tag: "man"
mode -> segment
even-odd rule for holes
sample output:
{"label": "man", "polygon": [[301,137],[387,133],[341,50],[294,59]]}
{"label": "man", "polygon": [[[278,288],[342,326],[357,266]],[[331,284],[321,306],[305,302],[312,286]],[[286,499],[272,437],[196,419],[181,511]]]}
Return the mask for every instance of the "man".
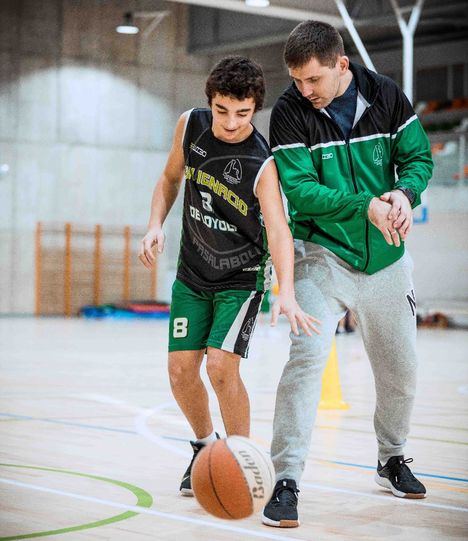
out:
{"label": "man", "polygon": [[246,356],[263,295],[269,284],[271,263],[268,251],[269,246],[280,286],[279,299],[273,310],[272,324],[276,323],[279,313],[284,313],[289,319],[293,333],[298,334],[298,325],[308,334],[316,330],[313,324],[316,320],[303,312],[296,303],[293,286],[293,241],[284,213],[276,168],[267,143],[251,123],[254,112],[262,108],[265,90],[262,70],[257,64],[243,57],[230,57],[219,61],[208,78],[205,89],[210,109],[194,109],[183,114],[177,124],[172,147],[164,170],[155,187],[148,231],[141,243],[140,260],[150,269],[154,263],[153,247],[162,252],[165,239],[162,227],[178,193],[182,178],[185,174],[185,187],[182,234],[177,274],[173,287],[169,331],[169,374],[173,394],[194,431],[193,458],[183,477],[180,490],[183,495],[192,495],[190,475],[193,461],[202,447],[216,439],[208,406],[208,393],[200,377],[200,367],[206,350],[208,374],[218,399],[227,435],[249,436],[250,426],[249,400],[239,373],[240,359]]}
{"label": "man", "polygon": [[413,265],[402,244],[412,229],[412,208],[420,203],[421,192],[426,188],[433,167],[428,140],[408,100],[392,80],[350,62],[345,55],[341,36],[331,25],[307,20],[292,30],[285,47],[284,58],[293,82],[277,101],[271,116],[270,141],[284,191],[288,201],[295,247],[295,287],[298,301],[306,311],[312,310],[322,323],[320,336],[292,336],[290,355],[279,384],[275,409],[272,457],[277,475],[277,483],[271,500],[264,509],[263,523],[278,527],[294,527],[299,525],[297,509],[298,486],[308,451],[320,390],[321,376],[338,322],[348,308],[352,310],[359,324],[366,350],[374,373],[377,399],[374,422],[378,443],[377,483],[388,488],[398,497],[422,498],[426,489],[413,475],[407,465],[412,459],[404,459],[403,451],[408,431],[416,384],[416,334],[415,301],[411,274]]}

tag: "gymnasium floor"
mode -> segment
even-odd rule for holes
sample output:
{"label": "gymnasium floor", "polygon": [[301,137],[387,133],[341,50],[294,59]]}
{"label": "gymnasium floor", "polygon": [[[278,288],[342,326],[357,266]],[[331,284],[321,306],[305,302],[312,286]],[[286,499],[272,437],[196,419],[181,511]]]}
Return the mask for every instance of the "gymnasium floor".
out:
{"label": "gymnasium floor", "polygon": [[[374,396],[372,376],[358,335],[338,336],[338,351],[344,397],[351,407],[346,411],[319,411],[311,450],[301,487],[300,502],[301,527],[293,530],[277,530],[261,525],[258,515],[239,522],[220,521],[204,513],[192,498],[178,496],[178,483],[190,457],[190,431],[170,394],[166,372],[166,322],[0,318],[0,540],[32,538],[82,540],[232,541],[255,539],[290,540],[461,540],[468,537],[467,405],[468,385],[468,332],[425,330],[419,333],[420,370],[418,392],[407,455],[415,459],[413,466],[430,493],[424,501],[398,500],[373,482],[376,448],[372,425]],[[267,450],[269,446],[276,385],[288,352],[288,329],[284,323],[274,330],[263,321],[257,329],[249,360],[243,363],[243,373],[252,401],[252,437]],[[215,426],[221,431],[221,417],[215,409]]]}

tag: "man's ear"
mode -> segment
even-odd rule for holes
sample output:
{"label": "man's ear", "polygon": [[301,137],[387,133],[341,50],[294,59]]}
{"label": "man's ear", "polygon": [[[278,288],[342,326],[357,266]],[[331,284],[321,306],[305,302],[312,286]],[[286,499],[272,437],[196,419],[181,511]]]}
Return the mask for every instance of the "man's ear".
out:
{"label": "man's ear", "polygon": [[341,74],[342,73],[344,73],[348,70],[349,66],[349,59],[347,56],[343,55],[344,56],[340,56],[339,61],[338,59]]}

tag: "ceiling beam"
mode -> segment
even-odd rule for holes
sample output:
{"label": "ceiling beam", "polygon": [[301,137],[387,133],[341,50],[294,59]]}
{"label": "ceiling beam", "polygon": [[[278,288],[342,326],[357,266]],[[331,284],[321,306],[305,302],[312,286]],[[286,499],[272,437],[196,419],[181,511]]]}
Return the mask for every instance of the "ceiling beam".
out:
{"label": "ceiling beam", "polygon": [[248,13],[251,14],[297,21],[302,21],[312,19],[323,21],[328,23],[338,28],[343,28],[343,21],[339,14],[335,15],[311,10],[304,10],[273,5],[263,8],[248,7],[243,0],[224,0],[220,2],[216,0],[169,0],[173,2],[200,6],[217,9]]}

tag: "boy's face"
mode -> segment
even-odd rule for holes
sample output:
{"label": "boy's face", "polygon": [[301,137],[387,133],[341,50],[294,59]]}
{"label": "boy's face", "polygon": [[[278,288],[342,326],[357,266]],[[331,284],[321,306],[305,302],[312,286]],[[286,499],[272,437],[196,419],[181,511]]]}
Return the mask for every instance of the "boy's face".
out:
{"label": "boy's face", "polygon": [[213,119],[212,130],[216,138],[229,143],[234,143],[242,141],[249,136],[252,130],[251,123],[252,117],[255,111],[255,100],[251,97],[240,100],[230,96],[226,96],[216,93],[211,101],[211,107]]}
{"label": "boy's face", "polygon": [[345,56],[339,56],[333,69],[326,65],[322,65],[316,58],[312,57],[309,62],[302,66],[297,68],[289,68],[289,74],[294,81],[295,85],[304,97],[309,100],[314,108],[320,109],[328,106],[335,97],[339,95],[349,66],[349,59]]}

